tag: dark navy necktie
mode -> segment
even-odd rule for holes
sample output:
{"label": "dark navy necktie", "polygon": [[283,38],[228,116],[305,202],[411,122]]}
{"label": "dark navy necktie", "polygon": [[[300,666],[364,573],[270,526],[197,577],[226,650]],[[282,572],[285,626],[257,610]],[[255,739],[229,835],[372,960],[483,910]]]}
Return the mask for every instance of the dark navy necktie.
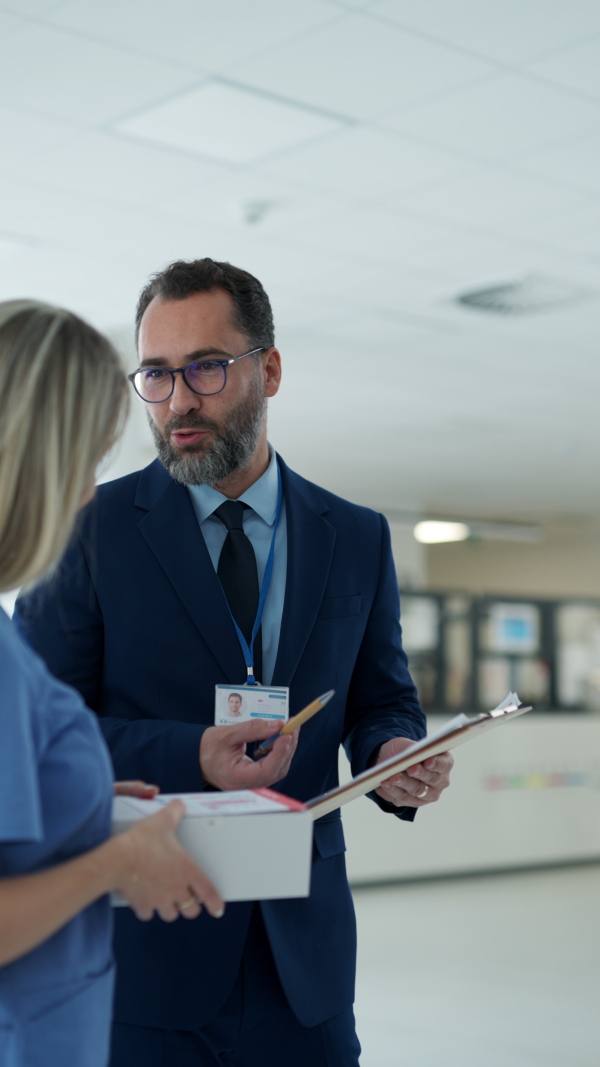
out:
{"label": "dark navy necktie", "polygon": [[[259,594],[259,585],[256,559],[254,549],[249,539],[243,530],[243,512],[249,506],[240,501],[225,501],[213,514],[226,526],[227,533],[218,562],[217,573],[233,616],[249,646],[258,608]],[[261,631],[259,628],[254,645],[254,671],[257,681],[262,678],[262,646]]]}

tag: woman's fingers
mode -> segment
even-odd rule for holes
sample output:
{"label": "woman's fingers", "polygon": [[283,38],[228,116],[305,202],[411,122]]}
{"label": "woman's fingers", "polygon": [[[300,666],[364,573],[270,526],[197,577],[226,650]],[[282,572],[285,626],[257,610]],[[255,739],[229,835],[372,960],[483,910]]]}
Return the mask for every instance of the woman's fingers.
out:
{"label": "woman's fingers", "polygon": [[187,919],[193,919],[198,917],[202,910],[202,904],[194,893],[188,900],[181,902],[178,906],[178,910],[181,917]]}
{"label": "woman's fingers", "polygon": [[206,908],[213,918],[221,918],[225,910],[225,903],[217,890],[213,884],[199,867],[196,867],[197,874],[190,883],[197,898]]}
{"label": "woman's fingers", "polygon": [[214,885],[180,844],[175,835],[176,827],[186,813],[185,804],[179,799],[174,799],[159,812],[137,823],[127,834],[133,845],[134,865],[129,870],[125,883],[120,890],[141,920],[148,921],[156,911],[163,921],[172,922],[180,916],[191,919],[199,916],[203,902],[212,916],[219,917],[224,913],[224,902]]}
{"label": "woman's fingers", "polygon": [[161,919],[166,922],[172,922],[179,918],[180,913],[177,904],[174,902],[170,902],[159,906],[157,910]]}
{"label": "woman's fingers", "polygon": [[178,798],[174,798],[167,804],[161,812],[154,816],[157,821],[162,817],[164,822],[173,830],[174,830],[185,814],[186,810],[184,802]]}
{"label": "woman's fingers", "polygon": [[118,796],[130,796],[145,799],[152,799],[159,793],[159,786],[149,784],[139,780],[132,781],[119,781],[114,783],[114,793]]}

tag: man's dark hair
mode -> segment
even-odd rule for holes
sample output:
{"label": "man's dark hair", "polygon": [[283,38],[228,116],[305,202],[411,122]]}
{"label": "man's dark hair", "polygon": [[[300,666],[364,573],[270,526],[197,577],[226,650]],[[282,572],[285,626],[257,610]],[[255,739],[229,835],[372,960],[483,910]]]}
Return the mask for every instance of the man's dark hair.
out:
{"label": "man's dark hair", "polygon": [[248,339],[252,347],[268,348],[274,346],[274,328],[272,311],[269,299],[261,283],[249,273],[226,262],[219,262],[206,257],[195,261],[175,261],[163,270],[153,275],[140,294],[136,311],[135,326],[136,344],[138,338],[141,319],[150,302],[156,297],[162,300],[181,300],[198,292],[207,292],[220,288],[231,294],[234,306],[234,324]]}

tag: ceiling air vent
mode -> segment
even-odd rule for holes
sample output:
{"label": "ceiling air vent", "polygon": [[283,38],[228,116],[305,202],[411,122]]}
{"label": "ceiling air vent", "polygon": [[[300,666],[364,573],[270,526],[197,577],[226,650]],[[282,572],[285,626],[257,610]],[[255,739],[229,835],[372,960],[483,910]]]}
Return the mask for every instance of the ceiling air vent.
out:
{"label": "ceiling air vent", "polygon": [[472,309],[507,316],[532,314],[567,307],[597,296],[595,292],[574,284],[543,275],[531,275],[521,280],[483,288],[460,294],[454,300],[458,305]]}

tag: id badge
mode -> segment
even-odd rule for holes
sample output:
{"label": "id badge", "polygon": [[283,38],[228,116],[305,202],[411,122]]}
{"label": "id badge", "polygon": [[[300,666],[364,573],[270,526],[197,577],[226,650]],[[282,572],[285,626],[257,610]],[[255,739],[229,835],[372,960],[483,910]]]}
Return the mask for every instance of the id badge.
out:
{"label": "id badge", "polygon": [[289,716],[289,687],[270,687],[257,685],[247,686],[237,686],[218,684],[215,687],[215,725],[230,725],[255,719],[274,720],[285,723]]}

